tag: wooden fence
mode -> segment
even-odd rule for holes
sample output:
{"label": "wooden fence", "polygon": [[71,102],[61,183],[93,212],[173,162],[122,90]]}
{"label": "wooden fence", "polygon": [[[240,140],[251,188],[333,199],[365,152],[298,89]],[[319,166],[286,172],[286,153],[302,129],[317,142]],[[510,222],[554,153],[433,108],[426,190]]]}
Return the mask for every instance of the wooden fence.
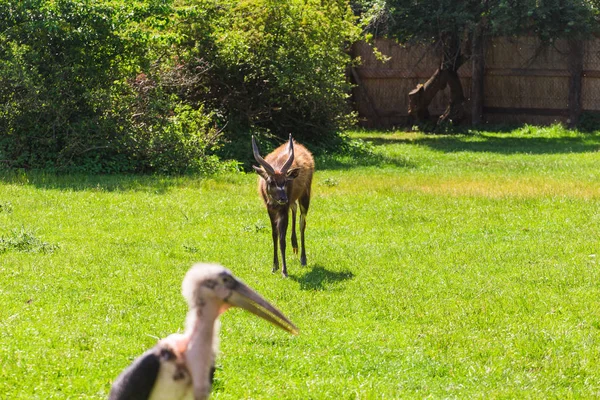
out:
{"label": "wooden fence", "polygon": [[[476,62],[467,62],[458,71],[467,100],[464,108],[469,112],[468,120],[495,123],[510,122],[546,124],[558,121],[569,123],[584,111],[600,112],[600,39],[574,43],[563,40],[559,40],[548,46],[544,46],[535,37],[495,38],[483,42],[483,78],[478,84],[473,80]],[[352,75],[356,85],[353,95],[362,126],[383,128],[410,123],[408,115],[408,94],[419,83],[424,83],[436,71],[440,60],[438,51],[430,46],[412,46],[404,47],[391,40],[379,39],[372,45],[362,42],[356,43],[353,47],[354,56],[361,56],[361,65],[352,69]],[[442,115],[448,102],[449,89],[447,88],[435,97],[429,108],[431,115]],[[478,87],[481,100],[471,105],[472,89],[476,91]],[[389,60],[383,61],[374,55],[373,46]]]}

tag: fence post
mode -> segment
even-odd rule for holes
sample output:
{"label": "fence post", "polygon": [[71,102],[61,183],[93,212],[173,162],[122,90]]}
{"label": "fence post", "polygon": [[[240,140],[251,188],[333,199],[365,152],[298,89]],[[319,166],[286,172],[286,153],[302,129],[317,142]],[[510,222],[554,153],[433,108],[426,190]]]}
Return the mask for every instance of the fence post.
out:
{"label": "fence post", "polygon": [[569,39],[569,55],[568,66],[570,75],[569,82],[568,107],[569,109],[569,127],[573,128],[577,125],[582,111],[581,97],[582,89],[583,61],[583,43],[581,40],[573,39]]}
{"label": "fence post", "polygon": [[483,113],[484,89],[484,56],[483,21],[477,24],[477,25],[473,34],[472,49],[472,68],[471,91],[470,95],[471,101],[471,121],[472,125],[477,125],[482,123]]}

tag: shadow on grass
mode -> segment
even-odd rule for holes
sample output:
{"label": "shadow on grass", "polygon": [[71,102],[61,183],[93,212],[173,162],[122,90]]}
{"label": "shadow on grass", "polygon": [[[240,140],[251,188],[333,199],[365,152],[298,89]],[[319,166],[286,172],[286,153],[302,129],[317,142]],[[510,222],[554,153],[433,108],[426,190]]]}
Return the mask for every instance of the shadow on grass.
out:
{"label": "shadow on grass", "polygon": [[179,177],[172,177],[144,175],[94,175],[72,174],[54,174],[41,171],[4,170],[0,172],[0,181],[8,184],[27,185],[31,185],[41,189],[54,190],[93,191],[103,192],[136,191],[149,192],[161,194],[167,192],[174,187],[183,184],[183,178]]}
{"label": "shadow on grass", "polygon": [[382,146],[394,144],[405,144],[426,146],[434,150],[448,153],[459,152],[486,152],[502,154],[554,154],[595,152],[600,150],[600,135],[594,134],[551,138],[535,137],[498,137],[483,135],[460,135],[456,136],[438,135],[407,139],[381,136],[361,136],[362,139],[378,146]]}
{"label": "shadow on grass", "polygon": [[352,279],[354,276],[353,272],[347,271],[337,272],[328,270],[324,267],[320,265],[315,265],[311,270],[303,275],[299,276],[291,274],[289,276],[292,280],[299,283],[301,290],[313,290],[322,291],[327,289],[327,287],[333,284]]}
{"label": "shadow on grass", "polygon": [[362,167],[383,167],[387,166],[403,168],[416,168],[417,165],[406,158],[401,156],[395,157],[390,157],[377,154],[361,154],[357,155],[328,155],[316,157],[317,170],[344,170]]}

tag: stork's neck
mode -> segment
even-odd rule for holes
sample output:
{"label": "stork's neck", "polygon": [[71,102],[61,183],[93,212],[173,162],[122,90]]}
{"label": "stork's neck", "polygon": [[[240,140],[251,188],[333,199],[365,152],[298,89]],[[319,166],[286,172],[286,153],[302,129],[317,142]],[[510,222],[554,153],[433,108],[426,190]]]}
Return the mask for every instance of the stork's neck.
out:
{"label": "stork's neck", "polygon": [[205,304],[188,312],[186,331],[190,336],[190,341],[186,350],[186,361],[193,381],[194,389],[194,396],[195,400],[204,400],[208,398],[211,389],[210,372],[214,364],[215,353],[213,349],[213,344],[215,341],[214,335],[219,333],[215,327],[219,313],[219,309]]}

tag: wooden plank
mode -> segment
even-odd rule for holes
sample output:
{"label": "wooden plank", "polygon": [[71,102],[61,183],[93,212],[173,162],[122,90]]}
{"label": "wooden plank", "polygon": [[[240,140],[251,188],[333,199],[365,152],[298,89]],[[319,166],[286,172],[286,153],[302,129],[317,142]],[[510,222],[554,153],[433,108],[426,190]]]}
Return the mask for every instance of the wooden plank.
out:
{"label": "wooden plank", "polygon": [[[600,109],[597,90],[600,85],[600,69],[597,55],[600,48],[600,40],[586,41],[583,49],[584,59],[583,66],[568,63],[567,40],[562,40],[560,47],[552,46],[539,53],[538,39],[526,37],[514,42],[496,38],[487,38],[485,54],[483,100],[477,101],[482,89],[477,83],[478,77],[474,70],[476,60],[471,60],[459,69],[459,75],[466,91],[470,92],[471,122],[478,123],[482,111],[487,119],[501,120],[511,114],[513,119],[521,121],[550,121],[555,120],[574,121],[581,110]],[[384,64],[372,54],[372,45],[362,45],[358,50],[364,63],[355,70],[354,82],[362,82],[354,90],[360,105],[361,113],[367,114],[373,126],[377,125],[377,112],[383,123],[388,120],[388,113],[394,114],[394,119],[406,113],[407,94],[419,83],[424,83],[434,74],[438,61],[434,50],[421,46],[404,46],[379,38],[375,46],[392,58]],[[429,108],[432,115],[441,114],[446,106],[449,89],[437,95]],[[581,89],[575,80],[579,74],[581,78]],[[581,97],[580,109],[577,102],[577,97]],[[483,111],[479,106],[483,102]],[[571,107],[571,116],[567,111]]]}
{"label": "wooden plank", "polygon": [[600,78],[600,70],[584,70],[583,73],[582,72],[584,78]]}
{"label": "wooden plank", "polygon": [[377,109],[373,104],[371,97],[361,79],[360,75],[357,72],[355,67],[351,67],[351,73],[360,91],[362,96],[364,97],[364,101],[369,109],[372,115],[376,118],[380,118],[380,115]]}
{"label": "wooden plank", "polygon": [[542,116],[569,116],[569,109],[561,109],[539,108],[524,108],[502,107],[485,107],[484,105],[483,110],[484,113],[495,114],[522,114]]}
{"label": "wooden plank", "polygon": [[568,70],[558,69],[536,69],[514,68],[486,68],[486,76],[517,76],[540,77],[570,77],[570,73]]}
{"label": "wooden plank", "polygon": [[[363,80],[368,79],[429,79],[435,71],[435,69],[427,70],[414,70],[390,68],[356,67],[356,71]],[[514,68],[485,68],[485,76],[506,76],[547,77],[570,77],[570,73],[568,70],[556,69],[536,69]],[[600,78],[600,70],[583,70],[583,76],[587,78]],[[461,68],[459,75],[462,78],[472,78],[472,72],[467,68]]]}
{"label": "wooden plank", "polygon": [[485,72],[484,59],[484,46],[483,27],[484,21],[482,21],[477,24],[473,37],[472,45],[471,72],[472,77],[471,82],[470,94],[471,102],[471,125],[477,125],[481,123],[483,118],[484,88],[484,76]]}
{"label": "wooden plank", "polygon": [[363,80],[366,79],[428,79],[432,76],[436,69],[432,69],[431,72],[425,71],[416,71],[405,69],[386,69],[380,68],[358,67],[356,69],[359,75]]}
{"label": "wooden plank", "polygon": [[582,111],[582,102],[581,98],[582,90],[583,54],[583,42],[575,39],[571,39],[568,41],[569,45],[569,73],[570,71],[568,100],[569,110],[569,126],[572,128],[576,127]]}

